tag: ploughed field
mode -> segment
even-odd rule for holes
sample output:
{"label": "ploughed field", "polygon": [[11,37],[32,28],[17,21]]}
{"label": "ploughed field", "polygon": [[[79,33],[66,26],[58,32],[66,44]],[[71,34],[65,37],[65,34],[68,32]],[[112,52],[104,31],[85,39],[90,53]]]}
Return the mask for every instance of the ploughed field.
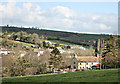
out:
{"label": "ploughed field", "polygon": [[59,74],[46,74],[31,76],[14,77],[6,77],[2,78],[2,82],[119,82],[118,79],[118,73],[119,69],[104,69],[100,70],[93,70],[87,71],[89,70],[83,71],[79,72],[81,71],[71,72]]}

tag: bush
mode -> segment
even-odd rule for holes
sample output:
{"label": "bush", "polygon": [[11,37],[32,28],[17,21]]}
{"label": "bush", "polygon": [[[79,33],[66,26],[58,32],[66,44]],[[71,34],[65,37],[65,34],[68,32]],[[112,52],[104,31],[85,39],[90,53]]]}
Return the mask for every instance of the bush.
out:
{"label": "bush", "polygon": [[84,69],[81,69],[81,71],[84,71]]}
{"label": "bush", "polygon": [[10,77],[9,69],[4,67],[3,69],[2,67],[2,74],[3,72],[2,77]]}
{"label": "bush", "polygon": [[33,67],[29,67],[31,68],[26,68],[23,72],[25,76],[28,75],[32,75],[36,74],[37,70],[37,68]]}
{"label": "bush", "polygon": [[36,74],[39,74],[46,73],[46,64],[42,64],[37,67],[37,71]]}

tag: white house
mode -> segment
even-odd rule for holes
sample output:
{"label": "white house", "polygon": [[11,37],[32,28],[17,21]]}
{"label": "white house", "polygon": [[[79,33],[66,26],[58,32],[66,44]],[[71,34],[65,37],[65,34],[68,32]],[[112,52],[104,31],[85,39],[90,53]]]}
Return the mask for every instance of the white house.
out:
{"label": "white house", "polygon": [[99,64],[99,59],[97,57],[91,56],[87,56],[89,57],[85,56],[77,57],[77,55],[74,55],[74,57],[72,61],[71,66],[72,69],[81,70],[82,69],[87,70],[88,69],[92,69],[92,65],[93,66],[97,64]]}
{"label": "white house", "polygon": [[5,54],[6,55],[10,53],[11,53],[12,50],[10,49],[0,48],[0,54]]}
{"label": "white house", "polygon": [[37,52],[38,57],[39,56],[44,53],[44,49],[34,49],[34,52]]}
{"label": "white house", "polygon": [[87,49],[81,46],[80,49],[85,50]]}
{"label": "white house", "polygon": [[59,53],[64,53],[66,51],[64,50],[60,47],[55,47],[61,52]]}
{"label": "white house", "polygon": [[25,56],[27,52],[23,51],[20,51],[20,52],[19,56],[22,57],[24,57]]}
{"label": "white house", "polygon": [[72,50],[65,50],[67,54],[68,53],[74,53],[74,51]]}

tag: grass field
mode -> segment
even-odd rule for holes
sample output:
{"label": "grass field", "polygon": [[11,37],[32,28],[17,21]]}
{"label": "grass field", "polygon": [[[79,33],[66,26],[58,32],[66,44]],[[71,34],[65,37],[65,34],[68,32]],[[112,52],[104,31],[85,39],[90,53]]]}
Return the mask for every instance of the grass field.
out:
{"label": "grass field", "polygon": [[[22,44],[22,46],[28,46],[28,47],[31,47],[32,45],[35,45],[35,44],[31,44],[31,43],[25,43],[26,42],[14,41],[14,40],[8,40],[14,43],[21,43]],[[36,46],[38,46],[36,45]]]}
{"label": "grass field", "polygon": [[28,43],[17,41],[13,41],[16,43],[22,43],[23,47],[24,46],[32,47],[30,46],[35,45],[35,44]]}
{"label": "grass field", "polygon": [[104,69],[102,70],[98,70],[84,71],[78,72],[80,71],[66,73],[62,74],[46,74],[48,75],[41,74],[43,75],[29,76],[17,77],[13,77],[3,78],[2,81],[5,82],[118,82],[118,69]]}
{"label": "grass field", "polygon": [[67,42],[60,41],[56,40],[49,40],[53,43],[59,43],[61,45],[75,45],[75,44]]}

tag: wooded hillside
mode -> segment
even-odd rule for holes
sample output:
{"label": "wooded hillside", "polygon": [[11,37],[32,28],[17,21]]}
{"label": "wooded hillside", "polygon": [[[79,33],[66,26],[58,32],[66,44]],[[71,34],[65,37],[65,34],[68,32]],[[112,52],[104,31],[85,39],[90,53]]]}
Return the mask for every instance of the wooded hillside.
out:
{"label": "wooded hillside", "polygon": [[48,36],[48,40],[54,40],[66,42],[80,45],[87,46],[93,45],[95,48],[96,44],[95,41],[96,41],[101,38],[106,38],[104,39],[109,38],[109,35],[103,34],[89,34],[77,33],[69,32],[59,31],[49,30],[41,29],[31,28],[27,28],[13,27],[6,27],[2,26],[2,31],[4,32],[5,31],[12,32],[16,32],[23,31],[29,33],[36,33],[41,36],[42,35],[46,36],[47,38]]}

